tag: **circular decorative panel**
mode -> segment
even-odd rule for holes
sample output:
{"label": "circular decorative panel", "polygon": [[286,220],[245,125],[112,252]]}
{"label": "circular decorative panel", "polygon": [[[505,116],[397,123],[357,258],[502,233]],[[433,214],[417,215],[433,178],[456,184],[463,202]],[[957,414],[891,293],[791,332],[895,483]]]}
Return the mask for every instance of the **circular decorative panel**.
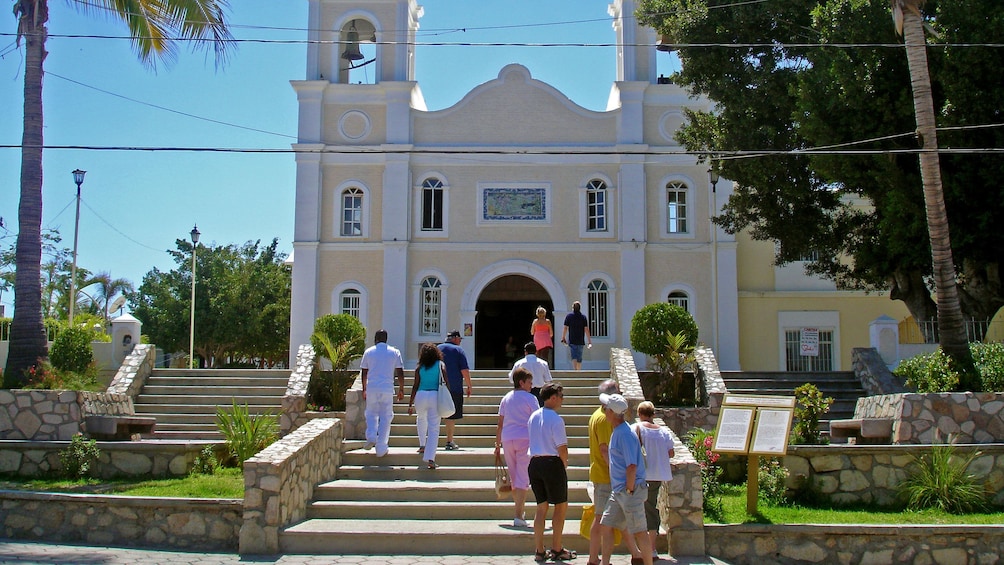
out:
{"label": "circular decorative panel", "polygon": [[356,110],[351,110],[344,113],[339,120],[338,125],[339,133],[347,139],[357,140],[365,137],[371,132],[371,123],[370,119],[364,112]]}
{"label": "circular decorative panel", "polygon": [[663,115],[659,123],[660,131],[663,138],[672,145],[677,145],[676,141],[673,137],[677,131],[684,123],[684,117],[682,113],[678,112],[668,112]]}

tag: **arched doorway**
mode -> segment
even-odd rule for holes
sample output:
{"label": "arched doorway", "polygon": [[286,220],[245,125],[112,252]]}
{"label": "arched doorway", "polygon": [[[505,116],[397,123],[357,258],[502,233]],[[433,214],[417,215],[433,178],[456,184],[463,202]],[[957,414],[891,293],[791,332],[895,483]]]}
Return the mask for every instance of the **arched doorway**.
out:
{"label": "arched doorway", "polygon": [[523,357],[523,345],[531,339],[530,328],[538,306],[544,306],[553,325],[553,303],[546,289],[534,279],[521,275],[505,275],[490,282],[479,295],[476,303],[477,319],[477,333],[475,337],[475,366],[479,368],[511,368],[511,362],[506,355],[506,344],[511,338],[517,349],[517,358]]}

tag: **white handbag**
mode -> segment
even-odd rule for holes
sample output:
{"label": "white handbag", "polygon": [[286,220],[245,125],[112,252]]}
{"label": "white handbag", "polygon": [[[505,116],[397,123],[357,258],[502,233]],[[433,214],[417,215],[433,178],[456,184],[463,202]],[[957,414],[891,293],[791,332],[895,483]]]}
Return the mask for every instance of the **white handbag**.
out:
{"label": "white handbag", "polygon": [[447,382],[445,371],[445,367],[441,365],[441,378],[439,384],[437,402],[437,410],[441,418],[447,418],[451,416],[457,411],[449,388]]}

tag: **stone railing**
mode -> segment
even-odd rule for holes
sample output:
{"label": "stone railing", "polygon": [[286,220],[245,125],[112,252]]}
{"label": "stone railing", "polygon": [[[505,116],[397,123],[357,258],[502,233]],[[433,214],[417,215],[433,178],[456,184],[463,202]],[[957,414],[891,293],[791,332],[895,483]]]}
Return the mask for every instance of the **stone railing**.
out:
{"label": "stone railing", "polygon": [[[704,555],[703,500],[700,467],[687,447],[671,429],[674,439],[675,455],[672,461],[673,480],[661,487],[658,504],[663,521],[663,527],[670,532],[669,541],[672,555]],[[633,417],[639,404],[644,398],[636,367],[630,349],[612,348],[610,356],[611,373],[629,404],[629,415]]]}
{"label": "stone railing", "polygon": [[117,394],[125,394],[134,399],[139,393],[155,366],[156,354],[156,347],[152,344],[136,344],[131,353],[126,356],[109,386],[106,392]]}
{"label": "stone railing", "polygon": [[[96,446],[99,450],[99,456],[92,466],[94,476],[104,479],[149,476],[159,477],[174,476],[186,476],[190,471],[204,444],[196,442],[162,443],[130,442],[97,442]],[[36,476],[42,473],[59,471],[62,467],[58,454],[70,444],[66,441],[16,441],[2,440],[0,444],[0,473],[8,473],[20,476]]]}
{"label": "stone railing", "polygon": [[[237,549],[238,533],[241,527],[242,502],[238,499],[189,499],[42,493],[1,490],[0,495],[0,519],[5,537],[14,539],[52,541],[61,543],[74,542],[98,546],[135,546],[210,551],[233,551]],[[80,562],[89,562],[81,553]]]}
{"label": "stone railing", "polygon": [[872,396],[907,392],[907,390],[888,368],[876,348],[852,348],[852,369],[868,395]]}
{"label": "stone railing", "polygon": [[997,563],[1004,552],[1004,526],[987,525],[782,525],[743,524],[739,525],[706,525],[707,554],[735,565],[818,563],[836,564],[841,563],[880,564],[901,563],[924,564],[964,564]]}
{"label": "stone railing", "polygon": [[958,444],[974,443],[979,444],[1004,442],[1004,393],[904,393],[865,397],[858,400],[855,410],[855,418],[893,418],[892,444],[920,444],[943,443],[950,437]]}
{"label": "stone railing", "polygon": [[[917,457],[931,453],[932,445],[890,445],[879,446],[829,445],[825,446],[790,446],[783,460],[784,466],[789,470],[788,487],[792,490],[808,487],[838,504],[867,504],[890,505],[895,502],[897,485],[908,476],[910,466]],[[965,455],[976,451],[980,453],[967,468],[967,472],[985,484],[995,506],[1004,504],[1004,444],[955,445],[957,454]]]}
{"label": "stone railing", "polygon": [[282,409],[280,417],[280,434],[285,435],[303,424],[308,420],[306,416],[306,396],[314,366],[316,354],[311,344],[299,345],[296,357],[294,368],[288,380],[286,392],[281,402]]}
{"label": "stone railing", "polygon": [[345,439],[351,439],[360,440],[365,439],[366,428],[365,413],[365,401],[363,397],[361,376],[357,376],[352,385],[346,392],[345,396],[346,404],[346,408],[343,420],[344,432]]}
{"label": "stone railing", "polygon": [[239,534],[239,553],[244,554],[279,554],[278,536],[281,529],[305,518],[307,505],[312,498],[315,484],[334,478],[341,461],[342,428],[340,420],[328,418],[311,420],[249,459],[244,464],[245,492],[243,522]]}

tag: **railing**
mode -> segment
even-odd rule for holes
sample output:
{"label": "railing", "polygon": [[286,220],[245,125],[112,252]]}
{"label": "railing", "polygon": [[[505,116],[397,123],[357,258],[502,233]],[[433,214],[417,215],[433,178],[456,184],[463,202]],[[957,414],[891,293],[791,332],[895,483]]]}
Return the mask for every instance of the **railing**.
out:
{"label": "railing", "polygon": [[[905,319],[899,323],[899,340],[901,344],[935,344],[940,342],[937,320],[930,320],[918,321],[910,319]],[[972,319],[964,321],[969,342],[982,342],[986,340],[999,341],[1004,335],[1004,321],[977,320]]]}
{"label": "railing", "polygon": [[[10,336],[12,321],[11,319],[0,320],[0,341],[10,341]],[[47,335],[47,341],[52,342],[58,333],[58,328],[46,325],[46,329]]]}

